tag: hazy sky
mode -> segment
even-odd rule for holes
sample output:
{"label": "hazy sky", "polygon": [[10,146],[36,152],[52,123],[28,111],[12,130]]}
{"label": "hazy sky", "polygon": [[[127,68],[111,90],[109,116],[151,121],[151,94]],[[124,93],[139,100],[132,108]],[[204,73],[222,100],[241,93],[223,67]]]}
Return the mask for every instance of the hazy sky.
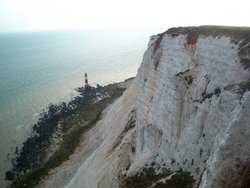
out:
{"label": "hazy sky", "polygon": [[250,1],[246,0],[205,0],[119,0],[0,0],[0,31],[28,30],[53,29],[95,28],[105,28],[152,27],[166,28],[176,26],[205,25],[235,25],[250,26],[250,13],[249,9]]}

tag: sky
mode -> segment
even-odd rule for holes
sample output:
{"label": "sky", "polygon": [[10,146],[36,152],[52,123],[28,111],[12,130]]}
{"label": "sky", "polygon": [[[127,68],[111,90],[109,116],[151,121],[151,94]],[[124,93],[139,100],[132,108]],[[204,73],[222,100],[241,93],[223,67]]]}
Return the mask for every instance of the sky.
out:
{"label": "sky", "polygon": [[216,25],[250,26],[250,18],[249,9],[250,1],[246,0],[199,0],[0,0],[0,31],[11,31],[34,30],[67,29],[102,28],[165,28],[181,26]]}

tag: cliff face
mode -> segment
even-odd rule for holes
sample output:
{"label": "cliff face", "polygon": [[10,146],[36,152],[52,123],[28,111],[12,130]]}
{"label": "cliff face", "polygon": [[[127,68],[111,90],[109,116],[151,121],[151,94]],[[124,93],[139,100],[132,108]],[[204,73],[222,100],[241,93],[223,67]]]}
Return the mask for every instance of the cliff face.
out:
{"label": "cliff face", "polygon": [[250,174],[250,71],[250,28],[240,28],[204,26],[196,28],[173,28],[160,35],[152,36],[137,75],[130,87],[126,90],[122,97],[109,107],[103,118],[98,124],[92,137],[99,141],[95,148],[89,149],[85,158],[76,173],[70,180],[66,187],[145,187],[149,186],[158,187],[171,184],[171,179],[175,178],[188,187],[194,186],[199,187],[248,187]]}
{"label": "cliff face", "polygon": [[202,27],[171,30],[161,35],[152,37],[147,51],[137,76],[139,87],[139,95],[137,102],[136,161],[138,161],[145,156],[153,157],[160,164],[167,162],[167,166],[174,170],[181,168],[192,173],[200,187],[239,187],[241,176],[249,165],[250,159],[250,145],[249,141],[250,131],[250,112],[249,108],[250,102],[249,57],[249,31],[232,28],[220,28]]}

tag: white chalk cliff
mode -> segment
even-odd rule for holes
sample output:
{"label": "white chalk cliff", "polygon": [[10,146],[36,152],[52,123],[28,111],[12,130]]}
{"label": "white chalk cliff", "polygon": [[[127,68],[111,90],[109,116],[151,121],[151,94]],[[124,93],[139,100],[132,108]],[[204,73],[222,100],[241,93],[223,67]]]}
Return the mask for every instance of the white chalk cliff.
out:
{"label": "white chalk cliff", "polygon": [[[87,188],[138,187],[170,187],[171,178],[175,178],[186,187],[216,188],[221,187],[249,187],[250,171],[250,35],[250,28],[217,27],[213,26],[204,26],[202,27],[178,28],[170,29],[164,33],[151,37],[141,65],[135,78],[130,86],[119,99],[106,109],[102,119],[91,132],[82,151],[82,161],[77,166],[71,175],[58,177],[66,179],[62,186],[70,188],[86,187]],[[54,187],[56,181],[52,178],[46,187]]]}

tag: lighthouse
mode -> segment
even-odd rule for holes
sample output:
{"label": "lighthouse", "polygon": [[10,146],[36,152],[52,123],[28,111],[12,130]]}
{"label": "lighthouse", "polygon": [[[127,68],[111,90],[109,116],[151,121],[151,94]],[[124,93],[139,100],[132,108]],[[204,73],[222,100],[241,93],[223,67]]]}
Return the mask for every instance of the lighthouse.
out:
{"label": "lighthouse", "polygon": [[85,72],[85,86],[89,85],[88,84],[87,72],[86,74]]}

